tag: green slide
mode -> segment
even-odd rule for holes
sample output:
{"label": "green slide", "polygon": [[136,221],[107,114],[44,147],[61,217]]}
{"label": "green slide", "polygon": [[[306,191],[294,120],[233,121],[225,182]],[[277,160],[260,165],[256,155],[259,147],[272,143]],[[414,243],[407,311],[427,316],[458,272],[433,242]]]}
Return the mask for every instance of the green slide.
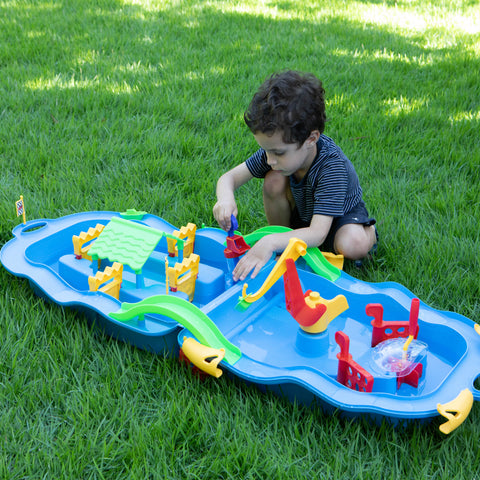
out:
{"label": "green slide", "polygon": [[[307,248],[307,252],[304,258],[306,262],[315,273],[331,281],[337,280],[341,274],[341,270],[336,267],[326,260],[326,259],[319,249],[315,247]],[[291,231],[291,228],[280,226],[268,226],[259,229],[243,237],[247,244],[252,245],[265,236],[270,234]]]}
{"label": "green slide", "polygon": [[197,307],[184,299],[170,295],[156,295],[145,299],[137,303],[122,303],[120,310],[109,314],[112,318],[122,321],[126,321],[145,314],[159,314],[170,318],[176,321],[189,330],[196,338],[201,343],[207,346],[218,349],[225,348],[225,361],[231,365],[235,364],[241,357],[241,353],[240,349],[228,341],[209,317],[205,314]]}

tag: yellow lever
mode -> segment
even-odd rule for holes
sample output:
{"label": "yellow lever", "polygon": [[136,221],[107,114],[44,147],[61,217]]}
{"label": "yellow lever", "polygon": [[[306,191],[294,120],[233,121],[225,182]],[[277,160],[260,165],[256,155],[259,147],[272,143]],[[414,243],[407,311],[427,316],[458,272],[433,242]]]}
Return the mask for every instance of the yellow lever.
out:
{"label": "yellow lever", "polygon": [[306,243],[299,239],[295,238],[291,238],[286,248],[274,267],[264,282],[264,283],[256,293],[246,295],[247,284],[244,284],[242,294],[243,301],[249,303],[253,303],[262,297],[276,282],[286,271],[286,259],[291,258],[295,261],[300,256],[304,256],[306,253]]}

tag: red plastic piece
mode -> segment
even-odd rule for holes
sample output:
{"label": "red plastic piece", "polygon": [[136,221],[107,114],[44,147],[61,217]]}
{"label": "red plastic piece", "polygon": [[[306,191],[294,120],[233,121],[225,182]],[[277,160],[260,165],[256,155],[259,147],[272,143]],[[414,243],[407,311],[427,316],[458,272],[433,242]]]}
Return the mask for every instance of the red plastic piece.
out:
{"label": "red plastic piece", "polygon": [[349,338],[343,331],[337,331],[335,335],[335,339],[340,348],[340,353],[336,355],[339,361],[338,366],[337,381],[350,388],[357,391],[370,392],[372,391],[374,379],[372,375],[357,363],[354,361],[349,351]]}
{"label": "red plastic piece", "polygon": [[409,320],[409,328],[408,335],[412,335],[415,339],[417,337],[419,328],[418,326],[418,322],[419,310],[420,302],[418,298],[414,298],[413,300],[412,298]]}
{"label": "red plastic piece", "polygon": [[409,374],[405,376],[401,376],[401,372],[397,373],[397,389],[399,389],[402,384],[405,383],[417,389],[418,384],[423,372],[423,365],[420,363],[416,363],[414,368]]}
{"label": "red plastic piece", "polygon": [[393,338],[406,338],[411,334],[416,340],[419,329],[418,323],[419,305],[420,303],[418,298],[414,298],[411,303],[410,316],[409,321],[383,321],[383,306],[380,304],[368,304],[366,307],[366,315],[375,317],[371,322],[373,327],[372,334],[372,339],[371,346],[374,347],[382,341]]}
{"label": "red plastic piece", "polygon": [[237,234],[231,236],[227,236],[227,246],[224,250],[224,254],[226,258],[236,258],[242,255],[251,248],[248,244],[247,244],[242,236]]}
{"label": "red plastic piece", "polygon": [[288,258],[285,261],[286,267],[286,271],[283,277],[284,279],[284,283],[286,303],[286,307],[288,311],[299,324],[306,327],[309,327],[315,324],[325,312],[327,308],[325,304],[316,304],[314,308],[311,307],[306,303],[305,298],[309,296],[311,290],[306,291],[304,295],[293,258]]}

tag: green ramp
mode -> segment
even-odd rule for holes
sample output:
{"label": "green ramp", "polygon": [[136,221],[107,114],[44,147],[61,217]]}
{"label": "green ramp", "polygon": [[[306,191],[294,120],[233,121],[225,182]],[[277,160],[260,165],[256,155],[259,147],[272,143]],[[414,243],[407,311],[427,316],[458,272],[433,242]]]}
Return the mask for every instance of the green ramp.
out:
{"label": "green ramp", "polygon": [[[337,280],[341,275],[341,270],[336,267],[329,262],[328,261],[317,247],[309,247],[305,256],[303,257],[312,270],[317,274],[331,281]],[[247,244],[252,245],[265,236],[270,234],[286,232],[293,230],[289,228],[281,226],[266,226],[268,227],[263,227],[243,237]]]}
{"label": "green ramp", "polygon": [[225,361],[231,365],[235,364],[242,356],[240,349],[227,340],[210,318],[197,307],[184,299],[170,295],[156,295],[145,299],[137,303],[122,303],[121,309],[116,312],[109,313],[109,316],[117,320],[126,321],[148,314],[159,314],[170,318],[176,321],[193,333],[199,342],[207,346],[218,349],[225,348]]}

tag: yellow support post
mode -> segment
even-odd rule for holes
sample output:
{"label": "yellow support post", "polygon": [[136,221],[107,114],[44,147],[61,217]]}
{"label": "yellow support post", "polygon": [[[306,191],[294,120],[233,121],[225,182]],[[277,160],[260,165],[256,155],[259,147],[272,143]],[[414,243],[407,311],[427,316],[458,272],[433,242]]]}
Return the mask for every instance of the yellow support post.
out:
{"label": "yellow support post", "polygon": [[199,269],[200,258],[199,255],[191,254],[188,258],[184,258],[182,262],[177,262],[174,267],[167,267],[167,281],[170,286],[170,290],[175,292],[175,291],[179,290],[185,293],[189,296],[189,300],[193,302],[196,281]]}
{"label": "yellow support post", "polygon": [[[183,257],[185,258],[189,257],[193,252],[196,230],[197,226],[192,223],[188,223],[186,227],[183,225],[179,231],[174,231],[172,235],[181,239],[186,239],[185,244],[184,242]],[[178,256],[177,240],[167,237],[168,251],[169,255],[174,257]]]}
{"label": "yellow support post", "polygon": [[[87,232],[81,232],[78,236],[73,234],[72,239],[74,250],[75,258],[79,259],[83,258],[91,261],[93,259],[87,254],[91,246],[90,242],[98,237],[104,229],[104,225],[98,224],[94,227],[89,228]],[[86,243],[90,243],[88,245],[84,246]]]}
{"label": "yellow support post", "polygon": [[89,276],[88,280],[90,292],[100,291],[112,296],[117,299],[119,299],[119,293],[121,286],[123,270],[123,264],[114,261],[112,267],[107,266],[103,272],[97,272],[95,276]]}

